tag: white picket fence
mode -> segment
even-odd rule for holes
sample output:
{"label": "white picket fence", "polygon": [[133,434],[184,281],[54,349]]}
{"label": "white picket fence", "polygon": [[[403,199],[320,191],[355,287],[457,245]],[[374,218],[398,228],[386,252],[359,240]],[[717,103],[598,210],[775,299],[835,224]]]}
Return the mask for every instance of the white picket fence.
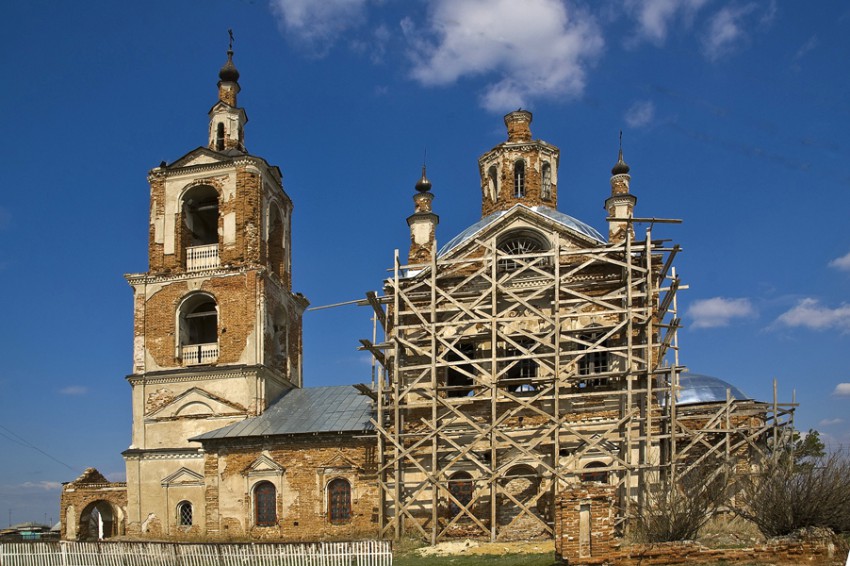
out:
{"label": "white picket fence", "polygon": [[392,550],[390,541],[365,541],[330,543],[277,544],[271,543],[241,544],[198,544],[119,542],[62,542],[0,543],[0,566],[392,566]]}

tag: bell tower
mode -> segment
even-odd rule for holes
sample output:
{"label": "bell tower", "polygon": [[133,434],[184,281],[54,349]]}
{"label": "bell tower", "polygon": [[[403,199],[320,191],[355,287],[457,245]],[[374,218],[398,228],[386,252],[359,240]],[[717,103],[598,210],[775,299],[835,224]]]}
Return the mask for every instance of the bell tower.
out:
{"label": "bell tower", "polygon": [[175,511],[168,505],[179,483],[181,497],[192,504],[199,522],[204,518],[203,455],[191,437],[261,414],[284,391],[302,385],[302,315],[309,302],[300,294],[292,292],[291,225],[293,205],[282,184],[281,171],[262,158],[248,153],[244,143],[245,110],[237,106],[239,72],[233,63],[232,39],[226,62],[219,72],[218,100],[209,112],[208,142],[171,163],[164,162],[149,172],[150,196],[149,271],[126,275],[134,294],[134,336],[132,372],[127,378],[132,388],[133,429],[131,447],[124,452],[128,486],[128,534],[154,528],[157,519],[164,535]]}

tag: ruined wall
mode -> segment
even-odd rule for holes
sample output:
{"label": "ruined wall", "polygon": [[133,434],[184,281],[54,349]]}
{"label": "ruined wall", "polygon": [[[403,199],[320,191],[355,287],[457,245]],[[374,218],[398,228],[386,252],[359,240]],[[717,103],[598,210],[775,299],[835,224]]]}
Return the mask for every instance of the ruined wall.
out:
{"label": "ruined wall", "polygon": [[88,468],[82,475],[72,482],[64,485],[60,498],[60,509],[61,537],[66,540],[77,540],[81,537],[85,538],[94,533],[89,533],[88,517],[93,506],[106,504],[112,513],[110,531],[107,536],[117,536],[125,534],[128,500],[126,483],[120,482],[110,482],[94,468]]}

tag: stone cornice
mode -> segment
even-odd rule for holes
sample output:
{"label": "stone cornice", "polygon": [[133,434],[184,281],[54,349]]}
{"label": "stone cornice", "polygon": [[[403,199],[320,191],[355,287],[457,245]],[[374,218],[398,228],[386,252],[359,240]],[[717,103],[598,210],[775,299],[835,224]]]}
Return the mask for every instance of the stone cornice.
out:
{"label": "stone cornice", "polygon": [[194,366],[187,368],[180,367],[141,374],[131,374],[125,377],[132,386],[144,384],[186,383],[186,382],[228,379],[239,379],[260,376],[277,384],[287,387],[293,387],[292,383],[277,372],[263,365],[236,365],[232,366],[224,366],[206,367]]}
{"label": "stone cornice", "polygon": [[125,460],[158,460],[191,459],[201,459],[205,456],[202,448],[185,448],[183,449],[167,449],[151,450],[131,449],[125,450],[122,454]]}
{"label": "stone cornice", "polygon": [[225,267],[219,267],[195,271],[160,275],[145,273],[130,273],[124,274],[125,279],[132,285],[144,283],[153,284],[189,280],[197,278],[202,278],[243,275],[252,271],[266,271],[267,267],[256,265],[251,266]]}
{"label": "stone cornice", "polygon": [[[166,179],[171,177],[192,176],[206,172],[212,172],[220,170],[249,165],[253,165],[268,172],[282,190],[282,180],[279,168],[270,164],[261,157],[246,154],[239,156],[226,156],[220,161],[171,168],[171,166],[156,168],[149,171],[148,176],[149,182],[157,178]],[[217,153],[209,149],[210,153]]]}

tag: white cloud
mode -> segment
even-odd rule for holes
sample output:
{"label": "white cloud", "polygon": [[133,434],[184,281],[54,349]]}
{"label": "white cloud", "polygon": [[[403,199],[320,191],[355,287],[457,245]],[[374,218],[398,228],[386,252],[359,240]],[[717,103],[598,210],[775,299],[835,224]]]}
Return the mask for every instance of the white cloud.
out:
{"label": "white cloud", "polygon": [[831,426],[843,423],[843,419],[839,418],[835,418],[831,419],[823,419],[819,422],[819,426]]}
{"label": "white cloud", "polygon": [[817,299],[805,298],[792,308],[778,317],[776,323],[790,327],[804,327],[815,330],[838,329],[850,331],[850,305],[844,304],[835,308],[823,307]]}
{"label": "white cloud", "polygon": [[662,45],[666,39],[670,26],[679,25],[685,27],[690,27],[694,17],[701,7],[706,4],[708,0],[629,0],[626,5],[628,10],[637,21],[638,27],[637,40],[646,40],[658,46]]}
{"label": "white cloud", "polygon": [[271,0],[270,5],[272,12],[278,19],[279,25],[284,34],[315,56],[324,56],[343,32],[358,26],[365,21],[367,0]]}
{"label": "white cloud", "polygon": [[637,101],[627,110],[624,118],[629,127],[635,128],[639,128],[647,125],[651,123],[655,116],[655,109],[654,104],[650,101]]}
{"label": "white cloud", "polygon": [[409,19],[402,21],[402,28],[412,45],[413,78],[425,85],[447,85],[464,77],[477,76],[493,77],[482,96],[483,107],[495,111],[504,111],[527,105],[536,97],[574,97],[582,94],[586,80],[586,70],[603,48],[604,43],[600,29],[590,14],[574,9],[569,11],[561,0],[527,0],[521,3],[510,0],[434,0],[425,35],[436,39],[424,41]]}
{"label": "white cloud", "polygon": [[834,392],[833,390],[833,395],[838,396],[850,396],[850,383],[840,383],[836,385]]}
{"label": "white cloud", "polygon": [[26,489],[30,489],[34,488],[46,491],[54,491],[61,490],[62,486],[61,482],[49,481],[42,481],[38,482],[25,482],[22,484],[20,484],[20,488]]}
{"label": "white cloud", "polygon": [[750,317],[755,315],[755,310],[749,300],[745,298],[732,298],[716,297],[708,299],[695,301],[687,310],[687,315],[693,319],[692,328],[710,328],[728,326],[733,319]]}
{"label": "white cloud", "polygon": [[843,271],[850,271],[850,251],[847,254],[843,256],[830,261],[829,266]]}
{"label": "white cloud", "polygon": [[66,395],[70,395],[74,396],[79,395],[83,395],[87,393],[87,388],[83,386],[69,386],[59,390],[59,393]]}

